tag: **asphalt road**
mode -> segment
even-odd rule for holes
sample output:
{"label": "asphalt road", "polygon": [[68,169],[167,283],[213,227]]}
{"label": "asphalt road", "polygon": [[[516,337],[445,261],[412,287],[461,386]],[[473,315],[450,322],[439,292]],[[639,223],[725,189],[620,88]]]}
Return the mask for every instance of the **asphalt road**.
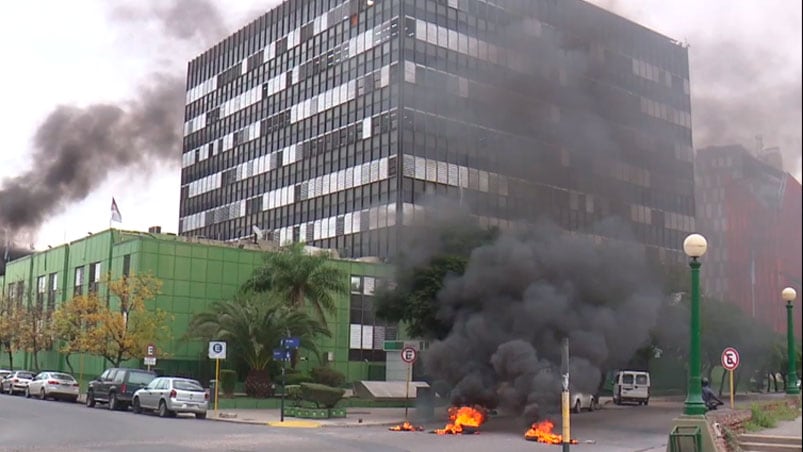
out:
{"label": "asphalt road", "polygon": [[[523,441],[525,426],[518,419],[490,418],[479,434],[444,437],[426,433],[389,432],[386,427],[294,429],[230,423],[186,417],[162,419],[152,415],[135,415],[130,412],[109,412],[103,405],[90,409],[78,404],[30,399],[0,395],[0,451],[204,451],[254,451],[258,450],[374,452],[429,451],[447,452],[502,451],[557,451],[558,447]],[[571,450],[609,452],[664,451],[672,418],[680,412],[680,404],[652,404],[648,407],[606,407],[603,411],[573,415],[573,436],[582,442]],[[586,439],[595,443],[585,444]]]}

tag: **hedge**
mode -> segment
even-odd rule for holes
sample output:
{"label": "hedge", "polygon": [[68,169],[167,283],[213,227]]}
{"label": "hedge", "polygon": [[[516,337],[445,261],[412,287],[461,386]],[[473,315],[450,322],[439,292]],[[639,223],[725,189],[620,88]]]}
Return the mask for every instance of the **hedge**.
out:
{"label": "hedge", "polygon": [[301,396],[302,400],[311,402],[316,404],[316,406],[326,408],[333,408],[342,398],[345,393],[345,390],[340,388],[335,388],[321,384],[311,383],[301,383]]}

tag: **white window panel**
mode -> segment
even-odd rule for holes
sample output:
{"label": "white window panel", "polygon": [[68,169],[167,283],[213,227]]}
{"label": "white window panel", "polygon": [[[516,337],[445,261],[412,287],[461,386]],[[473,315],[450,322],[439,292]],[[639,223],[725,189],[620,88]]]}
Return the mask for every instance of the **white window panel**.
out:
{"label": "white window panel", "polygon": [[377,161],[372,161],[374,162],[370,162],[370,176],[369,183],[371,182],[375,182],[379,180],[379,162]]}
{"label": "white window panel", "polygon": [[327,174],[322,177],[322,188],[321,193],[322,195],[326,195],[330,193],[330,176]]}
{"label": "white window panel", "polygon": [[488,182],[489,176],[488,172],[484,171],[480,171],[479,174],[479,190],[484,192],[488,192],[489,190],[489,184]]}
{"label": "white window panel", "polygon": [[369,229],[372,230],[378,229],[378,221],[379,217],[377,208],[370,208],[368,212],[369,218]]}
{"label": "white window panel", "polygon": [[390,227],[395,226],[396,222],[396,203],[392,203],[387,205],[387,226]]}
{"label": "white window panel", "polygon": [[430,159],[426,159],[426,171],[425,180],[432,182],[437,182],[437,162]]}
{"label": "white window panel", "polygon": [[388,158],[383,158],[379,160],[379,174],[378,178],[381,180],[386,179],[388,176]]}
{"label": "white window panel", "polygon": [[306,242],[307,229],[307,225],[306,223],[302,223],[299,227],[299,242],[304,243]]}
{"label": "white window panel", "polygon": [[389,66],[385,66],[381,68],[380,73],[380,87],[385,87],[389,85],[390,72],[390,68]]}
{"label": "white window panel", "polygon": [[371,173],[370,172],[370,161],[369,163],[365,163],[361,165],[361,185],[366,184],[370,182]]}
{"label": "white window panel", "polygon": [[402,175],[408,177],[415,177],[416,173],[415,169],[416,165],[415,163],[416,161],[414,156],[408,154],[404,154],[403,156]]}
{"label": "white window panel", "polygon": [[361,185],[362,183],[362,165],[355,165],[357,166],[353,167],[354,173],[354,179],[353,186],[357,187]]}
{"label": "white window panel", "polygon": [[356,170],[352,167],[350,167],[345,170],[345,188],[351,188],[355,186],[354,181],[354,170]]}
{"label": "white window panel", "polygon": [[414,161],[415,167],[414,176],[416,179],[425,180],[426,178],[426,161],[424,158],[415,156]]}
{"label": "white window panel", "polygon": [[371,137],[372,131],[372,117],[368,117],[363,119],[362,134],[362,139],[366,139]]}
{"label": "white window panel", "polygon": [[367,350],[373,350],[373,325],[362,325],[362,349]]}
{"label": "white window panel", "polygon": [[352,213],[346,213],[344,216],[344,234],[349,234],[353,233],[353,229],[352,225],[353,217]]}
{"label": "white window panel", "polygon": [[445,162],[437,161],[437,182],[443,184],[448,184],[448,167]]}
{"label": "white window panel", "polygon": [[362,215],[360,211],[355,211],[357,212],[353,212],[353,232],[361,232],[361,217]]}
{"label": "white window panel", "polygon": [[345,189],[345,174],[346,174],[345,170],[341,170],[336,173],[337,188],[337,192]]}
{"label": "white window panel", "polygon": [[362,349],[362,325],[358,324],[350,324],[349,335],[349,349]]}

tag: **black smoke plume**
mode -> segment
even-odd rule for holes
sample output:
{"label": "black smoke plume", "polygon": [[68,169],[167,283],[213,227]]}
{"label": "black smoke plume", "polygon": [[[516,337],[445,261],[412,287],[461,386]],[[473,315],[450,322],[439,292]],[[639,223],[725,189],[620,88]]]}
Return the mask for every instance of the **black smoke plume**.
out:
{"label": "black smoke plume", "polygon": [[[598,242],[593,236],[570,233],[547,221],[540,221],[526,233],[501,235],[494,243],[474,249],[464,275],[447,279],[438,297],[441,318],[453,324],[451,332],[444,340],[434,342],[423,356],[426,373],[452,386],[452,402],[458,404],[479,404],[489,407],[499,407],[531,418],[551,412],[558,406],[561,385],[560,364],[560,343],[563,338],[569,337],[571,356],[570,367],[572,390],[596,394],[604,370],[626,364],[639,348],[647,345],[662,302],[661,283],[651,271],[642,247],[617,239]],[[614,220],[607,220],[595,232],[605,229],[626,230]]]}
{"label": "black smoke plume", "polygon": [[[59,105],[46,117],[35,133],[31,155],[32,168],[18,175],[0,182],[0,228],[12,237],[25,233],[33,234],[48,217],[63,210],[70,204],[84,199],[114,172],[136,169],[146,174],[160,164],[174,165],[180,160],[185,86],[182,73],[151,73],[143,82],[133,98],[124,102],[94,104],[83,107]],[[156,2],[119,5],[111,11],[111,17],[121,25],[156,24],[159,36],[170,42],[198,42],[200,48],[223,36],[225,28],[219,13],[211,2],[204,0],[175,0],[167,2]]]}

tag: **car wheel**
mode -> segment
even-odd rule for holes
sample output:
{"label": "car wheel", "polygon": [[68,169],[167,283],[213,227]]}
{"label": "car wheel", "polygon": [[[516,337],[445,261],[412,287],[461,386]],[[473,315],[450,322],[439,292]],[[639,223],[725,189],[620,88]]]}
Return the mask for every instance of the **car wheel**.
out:
{"label": "car wheel", "polygon": [[163,400],[159,402],[158,413],[159,417],[167,417],[171,414],[167,408],[166,404],[164,400]]}
{"label": "car wheel", "polygon": [[140,414],[142,411],[140,404],[140,401],[138,397],[134,397],[132,404],[132,409],[135,414]]}
{"label": "car wheel", "polygon": [[644,403],[643,401],[644,406],[647,406],[649,402],[649,399],[645,399]]}
{"label": "car wheel", "polygon": [[91,408],[95,406],[95,402],[94,397],[92,392],[91,391],[87,393],[86,398],[86,402],[85,402],[87,407]]}
{"label": "car wheel", "polygon": [[77,403],[78,401],[78,396],[73,397],[66,400],[68,400],[72,403]]}
{"label": "car wheel", "polygon": [[197,419],[206,419],[207,415],[207,413],[205,412],[201,413],[195,413],[196,420]]}
{"label": "car wheel", "polygon": [[114,411],[119,409],[116,393],[111,393],[109,397],[108,405],[108,409]]}
{"label": "car wheel", "polygon": [[44,388],[41,388],[39,396],[40,400],[46,400],[47,396]]}
{"label": "car wheel", "polygon": [[30,398],[31,397],[30,393],[29,388],[26,388],[25,392],[24,394],[26,398]]}
{"label": "car wheel", "polygon": [[581,411],[581,405],[580,400],[577,400],[575,403],[573,412],[574,411],[576,413],[580,413]]}

